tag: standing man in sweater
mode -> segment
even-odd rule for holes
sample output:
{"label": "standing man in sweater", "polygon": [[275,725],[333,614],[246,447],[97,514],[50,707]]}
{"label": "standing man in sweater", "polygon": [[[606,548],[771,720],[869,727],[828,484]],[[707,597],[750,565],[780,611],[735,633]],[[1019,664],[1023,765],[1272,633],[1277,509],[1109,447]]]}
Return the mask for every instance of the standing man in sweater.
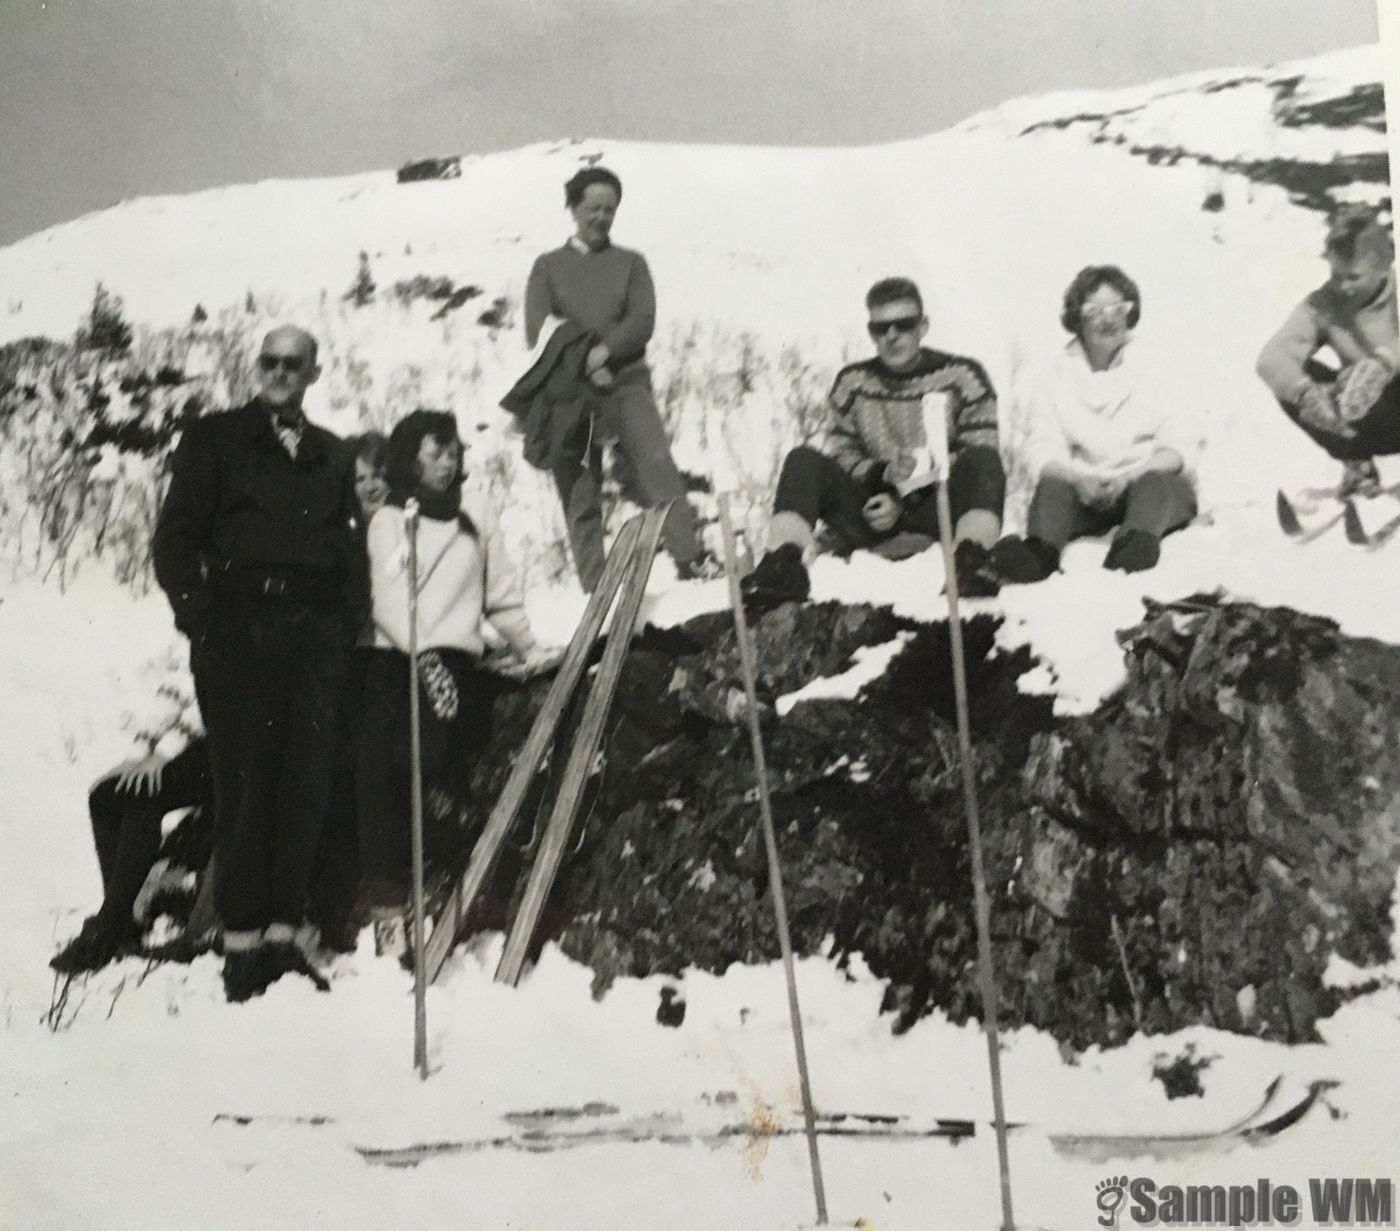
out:
{"label": "standing man in sweater", "polygon": [[[1006,479],[998,448],[997,404],[994,390],[980,362],[922,346],[929,326],[918,287],[908,278],[894,277],[877,282],[867,293],[868,328],[877,356],[845,367],[837,376],[828,403],[830,421],[825,452],[799,445],[785,457],[776,492],[767,553],[743,584],[746,599],[755,609],[807,598],[811,588],[803,556],[813,545],[815,525],[822,521],[841,552],[870,547],[896,557],[929,547],[938,538],[937,482],[948,482],[960,591],[973,596],[996,592],[987,568],[989,548],[1000,532]],[[925,403],[946,401],[949,474],[934,474]],[[933,430],[943,430],[941,414]]]}
{"label": "standing man in sweater", "polygon": [[230,1000],[245,1000],[290,970],[315,975],[295,943],[305,917],[310,882],[340,750],[342,695],[350,651],[367,609],[365,571],[356,535],[353,459],[336,436],[306,420],[302,398],[319,375],[316,340],[298,327],[280,327],[267,334],[257,361],[258,396],[244,407],[200,418],[187,425],[171,462],[171,478],[152,544],[155,573],[173,608],[177,628],[190,639],[192,674],[208,738],[215,807],[216,908],[224,926],[224,983]]}
{"label": "standing man in sweater", "polygon": [[574,219],[576,232],[564,245],[537,258],[529,276],[525,299],[526,344],[533,350],[546,318],[552,315],[589,331],[596,339],[585,356],[584,375],[594,391],[595,420],[583,446],[556,460],[554,475],[563,505],[575,564],[585,591],[593,591],[603,568],[604,552],[601,488],[603,439],[617,441],[622,483],[645,506],[674,500],[663,535],[681,578],[695,577],[700,553],[695,521],[655,403],[644,352],[655,324],[655,294],[647,264],[640,254],[613,245],[609,237],[623,190],[619,178],[606,168],[594,166],[581,169],[565,185],[566,204]]}
{"label": "standing man in sweater", "polygon": [[[1340,208],[1330,220],[1324,250],[1331,272],[1327,282],[1304,299],[1264,347],[1255,368],[1290,419],[1332,457],[1344,464],[1340,495],[1372,495],[1380,487],[1374,456],[1400,453],[1400,327],[1397,315],[1393,241],[1373,208],[1354,205]],[[1321,363],[1318,353],[1328,347],[1340,369]]]}

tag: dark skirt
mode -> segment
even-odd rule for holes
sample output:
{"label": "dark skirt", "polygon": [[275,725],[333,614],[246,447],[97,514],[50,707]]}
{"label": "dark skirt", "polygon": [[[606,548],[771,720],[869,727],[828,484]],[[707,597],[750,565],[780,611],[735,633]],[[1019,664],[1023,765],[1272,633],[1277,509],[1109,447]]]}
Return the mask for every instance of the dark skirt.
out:
{"label": "dark skirt", "polygon": [[[411,773],[409,657],[397,650],[374,649],[368,652],[356,760],[355,783],[362,889],[366,904],[372,906],[402,905],[411,885]],[[432,863],[461,848],[460,837],[467,824],[468,792],[472,769],[490,735],[493,689],[491,676],[481,670],[476,657],[462,650],[435,648],[421,654],[419,678],[414,682],[419,695],[425,847]]]}

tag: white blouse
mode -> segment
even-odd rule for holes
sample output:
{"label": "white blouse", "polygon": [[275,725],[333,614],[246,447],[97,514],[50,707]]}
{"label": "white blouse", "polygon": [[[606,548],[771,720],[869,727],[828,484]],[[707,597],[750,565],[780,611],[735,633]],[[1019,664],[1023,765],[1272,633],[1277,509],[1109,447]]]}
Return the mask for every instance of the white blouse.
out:
{"label": "white blouse", "polygon": [[1142,464],[1159,446],[1175,449],[1181,456],[1188,475],[1193,469],[1201,444],[1194,406],[1173,404],[1163,385],[1163,374],[1152,366],[1130,338],[1107,369],[1094,371],[1077,337],[1018,384],[1017,402],[1028,428],[1027,459],[1032,473],[1039,475],[1050,462],[1061,461],[1083,473],[1107,478]]}
{"label": "white blouse", "polygon": [[[526,654],[535,644],[524,608],[522,579],[503,543],[496,519],[481,502],[463,500],[479,535],[467,534],[455,520],[443,521],[421,516],[418,521],[418,648],[455,648],[480,656],[488,647],[481,626],[487,620],[518,654]],[[375,646],[407,652],[409,643],[408,555],[403,509],[385,505],[371,520],[367,536]]]}

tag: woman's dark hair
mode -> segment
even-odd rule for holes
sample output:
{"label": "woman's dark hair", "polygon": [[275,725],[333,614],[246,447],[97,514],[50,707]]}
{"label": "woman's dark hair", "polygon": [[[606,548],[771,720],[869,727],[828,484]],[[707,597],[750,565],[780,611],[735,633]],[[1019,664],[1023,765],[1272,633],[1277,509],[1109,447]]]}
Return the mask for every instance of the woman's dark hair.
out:
{"label": "woman's dark hair", "polygon": [[1064,294],[1061,323],[1068,332],[1078,335],[1081,330],[1081,316],[1084,303],[1099,288],[1107,286],[1116,291],[1132,304],[1126,323],[1129,328],[1135,328],[1141,317],[1141,295],[1137,284],[1116,265],[1093,265],[1084,268],[1077,273]]}
{"label": "woman's dark hair", "polygon": [[371,430],[349,438],[354,460],[363,461],[375,471],[383,473],[387,468],[388,439],[383,433]]}
{"label": "woman's dark hair", "polygon": [[439,517],[450,518],[454,514],[463,532],[476,536],[477,529],[470,517],[460,509],[461,489],[465,476],[464,468],[460,462],[457,475],[446,493],[440,498],[429,499],[420,492],[421,476],[418,459],[423,439],[430,438],[441,445],[456,441],[462,457],[464,452],[455,417],[450,412],[419,408],[410,413],[393,428],[387,442],[386,478],[390,491],[387,503],[402,508],[410,497],[418,497],[425,513],[432,516],[436,505]]}
{"label": "woman's dark hair", "polygon": [[577,171],[565,184],[565,192],[566,208],[573,209],[581,202],[588,187],[597,184],[601,184],[611,187],[616,193],[619,203],[622,197],[622,185],[618,176],[607,168],[599,166],[590,166]]}

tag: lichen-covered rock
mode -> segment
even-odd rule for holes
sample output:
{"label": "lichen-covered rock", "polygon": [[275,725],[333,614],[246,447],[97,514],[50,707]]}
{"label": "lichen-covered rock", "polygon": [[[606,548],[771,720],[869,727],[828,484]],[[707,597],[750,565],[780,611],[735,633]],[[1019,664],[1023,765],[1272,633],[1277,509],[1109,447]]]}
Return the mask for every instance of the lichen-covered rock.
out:
{"label": "lichen-covered rock", "polygon": [[[1032,1023],[1077,1048],[1201,1022],[1293,1041],[1314,1037],[1314,1022],[1338,1003],[1321,976],[1332,952],[1364,964],[1390,956],[1389,911],[1400,847],[1400,650],[1344,637],[1325,620],[1200,596],[1167,606],[1150,605],[1144,622],[1122,634],[1127,682],[1092,715],[1055,720],[1049,699],[1020,694],[1017,680],[1034,665],[1028,652],[996,653],[992,619],[974,616],[965,630],[984,847],[1005,1024]],[[946,626],[914,626],[881,609],[824,604],[783,606],[757,622],[760,709],[794,942],[798,952],[858,955],[887,986],[884,1004],[900,1030],[937,1008],[956,1020],[981,1015],[974,974],[976,943]],[[540,933],[592,967],[600,994],[616,977],[773,959],[777,951],[733,628],[725,612],[661,633],[651,630],[630,651],[608,726],[601,768],[583,799],[575,849],[557,883]],[[541,681],[502,695],[494,743],[476,778],[483,813],[497,794],[546,687]],[[779,720],[775,702],[818,676],[840,674],[856,649],[903,639],[884,674],[851,700],[804,700]],[[528,866],[531,833],[547,811],[552,774],[543,773],[477,925],[502,926]]]}

